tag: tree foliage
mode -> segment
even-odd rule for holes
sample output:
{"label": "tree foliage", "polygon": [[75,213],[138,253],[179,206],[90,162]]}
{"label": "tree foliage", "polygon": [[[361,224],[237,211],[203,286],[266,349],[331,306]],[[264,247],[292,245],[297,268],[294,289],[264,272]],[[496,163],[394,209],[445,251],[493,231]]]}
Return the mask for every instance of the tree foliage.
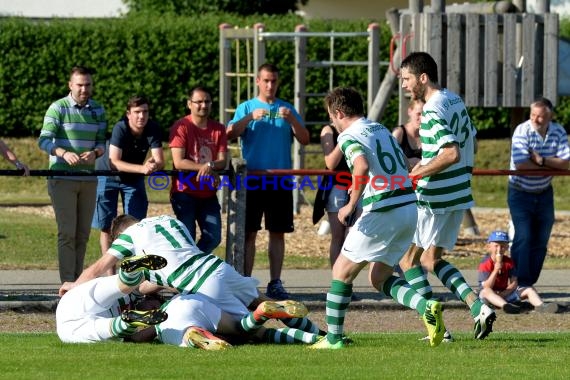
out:
{"label": "tree foliage", "polygon": [[[185,114],[185,95],[190,87],[200,84],[210,88],[214,101],[212,116],[217,118],[219,106],[219,24],[226,23],[242,27],[263,23],[267,32],[293,32],[297,25],[304,23],[310,32],[361,32],[367,29],[368,21],[305,20],[295,15],[267,15],[243,16],[215,13],[204,13],[200,17],[188,16],[139,14],[124,18],[107,20],[55,20],[43,21],[14,18],[0,19],[0,111],[0,136],[36,136],[42,125],[43,117],[51,102],[66,95],[69,71],[72,66],[82,64],[96,69],[94,98],[102,103],[107,110],[110,127],[124,114],[127,99],[136,93],[143,93],[152,100],[151,112],[165,130],[177,119]],[[321,94],[327,91],[331,83],[335,86],[353,86],[365,94],[367,89],[367,67],[350,67],[335,67],[331,76],[327,69],[313,68],[307,71],[307,93]],[[278,96],[289,101],[294,100],[294,49],[292,41],[283,40],[266,44],[266,59],[276,64],[280,69],[282,80]],[[508,137],[510,130],[510,110],[502,108],[470,108],[469,112],[479,132],[478,137]],[[367,39],[344,40],[337,38],[334,59],[338,61],[365,60],[368,53]],[[330,59],[330,47],[328,39],[309,39],[307,51],[309,61],[326,61]],[[328,121],[321,97],[308,98],[305,109],[306,121]],[[398,122],[398,97],[395,91],[381,120],[390,129]],[[556,110],[556,120],[566,127],[570,128],[570,97],[560,97]],[[379,60],[386,61],[389,55],[390,32],[386,24],[381,24]],[[317,142],[321,124],[308,122],[312,140]],[[561,19],[560,36],[570,37],[570,21]],[[242,100],[249,96],[242,83],[242,87],[232,91],[239,94]],[[381,79],[387,69],[383,65],[380,74]]]}
{"label": "tree foliage", "polygon": [[123,0],[125,4],[129,6],[129,13],[133,14],[137,13],[172,14],[186,16],[199,15],[205,13],[230,13],[240,15],[253,15],[257,14],[276,15],[285,14],[296,11],[298,4],[306,4],[308,0],[249,0],[245,1],[241,0]]}

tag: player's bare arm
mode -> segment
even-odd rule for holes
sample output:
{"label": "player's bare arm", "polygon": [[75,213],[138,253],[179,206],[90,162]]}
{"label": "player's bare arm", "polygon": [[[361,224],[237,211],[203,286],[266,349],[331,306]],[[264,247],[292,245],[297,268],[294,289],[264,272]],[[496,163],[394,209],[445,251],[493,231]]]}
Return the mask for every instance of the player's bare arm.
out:
{"label": "player's bare arm", "polygon": [[338,211],[338,220],[344,225],[348,225],[348,219],[355,210],[359,200],[365,188],[366,184],[362,183],[361,179],[367,178],[369,166],[368,162],[364,155],[362,155],[355,158],[353,163],[352,180],[353,185],[351,186],[350,199],[348,203]]}
{"label": "player's bare arm", "polygon": [[63,284],[60,288],[58,292],[59,296],[63,296],[66,292],[70,290],[74,287],[80,284],[88,281],[97,277],[104,275],[109,270],[115,266],[118,260],[113,256],[107,253],[94,263],[83,271],[79,278],[74,282],[67,282]]}
{"label": "player's bare arm", "polygon": [[459,148],[457,143],[450,143],[445,145],[441,148],[440,153],[426,165],[416,165],[410,173],[412,176],[423,177],[430,176],[438,173],[444,170],[448,167],[460,161],[460,153]]}

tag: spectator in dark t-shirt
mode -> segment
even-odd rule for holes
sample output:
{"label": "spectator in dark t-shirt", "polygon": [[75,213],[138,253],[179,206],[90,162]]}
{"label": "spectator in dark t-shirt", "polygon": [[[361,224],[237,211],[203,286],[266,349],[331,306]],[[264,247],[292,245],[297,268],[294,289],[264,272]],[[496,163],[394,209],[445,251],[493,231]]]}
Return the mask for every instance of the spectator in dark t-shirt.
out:
{"label": "spectator in dark t-shirt", "polygon": [[[97,200],[92,227],[101,230],[100,239],[101,253],[105,254],[110,245],[110,229],[112,220],[117,216],[118,198],[120,193],[123,206],[123,212],[139,219],[143,219],[147,216],[148,202],[145,185],[145,176],[165,167],[160,128],[158,123],[149,119],[149,101],[144,96],[135,96],[129,99],[127,106],[126,116],[114,126],[108,150],[109,154],[100,158],[97,167],[101,169],[110,169],[132,174],[121,174],[117,176],[98,176]],[[150,157],[147,158],[150,149]]]}

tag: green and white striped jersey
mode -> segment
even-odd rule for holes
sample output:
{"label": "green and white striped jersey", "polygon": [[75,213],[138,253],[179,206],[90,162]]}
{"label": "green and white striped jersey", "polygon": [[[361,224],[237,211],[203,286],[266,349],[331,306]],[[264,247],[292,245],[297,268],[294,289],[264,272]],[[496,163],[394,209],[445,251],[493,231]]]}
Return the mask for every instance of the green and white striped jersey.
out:
{"label": "green and white striped jersey", "polygon": [[398,143],[384,125],[362,118],[353,123],[350,127],[341,133],[338,138],[338,144],[352,173],[354,159],[359,156],[364,155],[368,161],[369,169],[366,179],[356,179],[356,181],[367,181],[362,197],[362,209],[368,211],[386,211],[415,202],[416,199],[408,173],[404,154]]}
{"label": "green and white striped jersey", "polygon": [[136,255],[151,254],[162,256],[167,259],[167,264],[164,268],[154,271],[145,271],[145,278],[151,282],[160,285],[175,288],[181,293],[196,293],[209,276],[223,263],[221,259],[211,254],[204,253],[199,250],[183,223],[169,215],[163,215],[144,219],[138,223],[127,228],[112,244],[109,252],[119,260]]}
{"label": "green and white striped jersey", "polygon": [[416,189],[419,206],[428,208],[441,212],[471,208],[474,204],[472,196],[471,185],[472,171],[474,164],[474,155],[476,130],[472,124],[464,103],[458,95],[446,89],[442,89],[431,96],[424,106],[421,119],[420,136],[422,147],[422,156],[421,165],[425,165],[438,155],[443,146],[450,143],[457,143],[460,153],[460,160],[439,173],[419,179]]}

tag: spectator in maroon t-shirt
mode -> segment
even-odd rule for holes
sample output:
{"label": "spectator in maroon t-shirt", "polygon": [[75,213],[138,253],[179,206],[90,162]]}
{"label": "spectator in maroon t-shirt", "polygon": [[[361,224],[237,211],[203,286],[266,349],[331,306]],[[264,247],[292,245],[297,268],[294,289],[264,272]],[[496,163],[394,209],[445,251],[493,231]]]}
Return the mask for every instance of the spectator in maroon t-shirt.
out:
{"label": "spectator in maroon t-shirt", "polygon": [[528,300],[537,312],[554,313],[558,312],[559,306],[555,303],[544,303],[538,294],[534,287],[519,287],[515,271],[515,265],[513,260],[507,255],[509,240],[508,233],[503,231],[493,231],[489,236],[487,246],[488,255],[483,258],[478,267],[478,279],[481,289],[478,296],[485,302],[502,309],[505,313],[511,314],[515,314],[519,313],[521,308],[517,303],[522,300]]}
{"label": "spectator in maroon t-shirt", "polygon": [[194,240],[196,240],[196,223],[200,229],[200,237],[197,243],[198,248],[205,253],[211,253],[221,242],[222,223],[221,218],[221,207],[215,192],[219,184],[219,176],[215,171],[225,169],[227,160],[227,142],[226,129],[224,125],[210,118],[212,99],[208,90],[200,85],[191,89],[187,98],[187,104],[190,114],[176,121],[170,129],[169,147],[171,148],[174,169],[195,172],[184,176],[175,176],[172,183],[170,199],[173,210],[177,218],[184,223]]}

